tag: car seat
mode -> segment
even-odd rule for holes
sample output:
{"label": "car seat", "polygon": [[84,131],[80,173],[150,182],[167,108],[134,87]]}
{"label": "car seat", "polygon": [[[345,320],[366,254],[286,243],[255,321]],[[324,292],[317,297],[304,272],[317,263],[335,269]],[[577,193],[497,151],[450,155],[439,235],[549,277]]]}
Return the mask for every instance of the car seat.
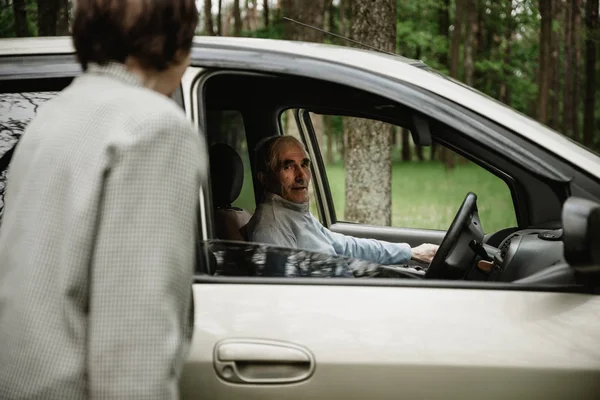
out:
{"label": "car seat", "polygon": [[213,204],[215,208],[215,227],[217,238],[224,240],[246,241],[247,237],[245,231],[245,226],[253,215],[249,212],[238,207],[233,207],[232,204],[238,197],[242,188],[244,177],[244,168],[242,160],[238,153],[234,149],[228,145],[223,143],[216,143],[210,147],[209,153]]}

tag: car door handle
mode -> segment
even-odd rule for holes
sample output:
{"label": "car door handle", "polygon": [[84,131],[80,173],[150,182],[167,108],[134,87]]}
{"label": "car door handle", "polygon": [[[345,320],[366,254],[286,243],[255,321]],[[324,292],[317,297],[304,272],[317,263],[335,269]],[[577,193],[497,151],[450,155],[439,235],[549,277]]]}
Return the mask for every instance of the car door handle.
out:
{"label": "car door handle", "polygon": [[306,348],[293,344],[279,341],[258,339],[228,339],[216,343],[214,350],[214,365],[217,375],[222,379],[228,382],[242,384],[278,384],[295,383],[308,379],[314,371],[315,363],[313,355]]}

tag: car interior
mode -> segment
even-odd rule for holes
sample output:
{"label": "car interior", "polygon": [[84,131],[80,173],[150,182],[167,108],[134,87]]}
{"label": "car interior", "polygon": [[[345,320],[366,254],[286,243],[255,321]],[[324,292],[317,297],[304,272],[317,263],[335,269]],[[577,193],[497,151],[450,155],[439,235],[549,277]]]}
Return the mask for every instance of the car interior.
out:
{"label": "car interior", "polygon": [[[380,96],[344,86],[312,79],[280,75],[220,71],[204,74],[200,87],[206,110],[197,110],[204,120],[211,156],[211,178],[214,204],[214,222],[209,235],[212,240],[240,241],[249,239],[245,236],[244,227],[253,210],[242,210],[231,206],[240,192],[244,179],[254,179],[253,163],[244,166],[239,155],[228,143],[223,130],[222,115],[233,110],[240,115],[248,160],[253,158],[253,147],[264,137],[283,133],[280,116],[287,110],[307,110],[311,112],[367,118],[389,123],[409,129],[415,143],[426,146],[432,143],[449,147],[503,179],[511,190],[517,211],[518,227],[508,227],[497,232],[484,232],[477,213],[477,193],[465,193],[465,199],[448,231],[444,234],[438,253],[427,269],[412,265],[395,266],[402,278],[550,284],[557,285],[577,285],[579,281],[573,269],[567,264],[563,253],[562,204],[570,195],[569,180],[542,161],[534,168],[529,168],[525,162],[515,163],[508,155],[480,142],[468,141],[464,134],[409,108]],[[304,144],[313,151],[313,178],[325,181],[325,192],[319,201],[328,202],[327,178],[322,169],[322,158],[310,126],[305,125]],[[252,265],[246,272],[238,268],[235,274],[250,276],[256,273],[256,268]],[[259,184],[253,183],[255,204],[260,202]],[[386,240],[395,241],[389,234],[390,230],[382,227]],[[368,237],[358,226],[353,235]],[[296,113],[296,122],[301,122],[302,113]],[[250,266],[247,254],[242,258]],[[246,251],[256,244],[247,244]],[[227,222],[221,222],[225,212]],[[386,278],[390,274],[379,274]],[[544,206],[539,207],[541,198]]]}

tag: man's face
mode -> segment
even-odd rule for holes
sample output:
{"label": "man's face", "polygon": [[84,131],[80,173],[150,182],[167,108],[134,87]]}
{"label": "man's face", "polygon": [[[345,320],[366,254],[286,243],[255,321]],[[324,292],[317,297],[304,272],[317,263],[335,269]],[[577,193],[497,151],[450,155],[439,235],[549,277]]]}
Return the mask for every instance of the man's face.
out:
{"label": "man's face", "polygon": [[310,166],[310,160],[302,147],[295,143],[284,143],[281,146],[277,155],[278,159],[278,170],[275,171],[275,176],[278,180],[281,197],[293,203],[307,203],[309,199],[308,189],[311,177]]}

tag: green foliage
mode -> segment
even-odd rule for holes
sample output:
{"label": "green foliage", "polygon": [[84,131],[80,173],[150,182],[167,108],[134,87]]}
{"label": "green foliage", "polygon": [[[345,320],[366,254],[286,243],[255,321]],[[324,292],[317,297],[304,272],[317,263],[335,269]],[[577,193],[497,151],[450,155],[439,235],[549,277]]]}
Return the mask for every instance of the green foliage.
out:
{"label": "green foliage", "polygon": [[[12,2],[7,2],[3,5],[0,5],[0,38],[10,38],[16,36],[15,25],[15,18],[13,10],[13,6]],[[25,9],[27,17],[27,23],[28,31],[30,36],[37,36],[38,32],[37,15],[37,4],[36,0],[26,0],[26,5]]]}
{"label": "green foliage", "polygon": [[[392,165],[392,226],[446,230],[450,225],[467,192],[472,191],[478,195],[478,205],[480,218],[485,232],[492,232],[508,227],[516,226],[516,219],[509,189],[504,182],[475,164],[458,165],[454,170],[448,171],[438,162],[423,162],[405,163],[397,162]],[[345,173],[343,165],[335,164],[326,166],[326,168],[337,218],[344,221],[345,197]]]}
{"label": "green foliage", "polygon": [[0,6],[0,38],[15,37],[14,21],[14,17],[12,7],[4,6]]}

